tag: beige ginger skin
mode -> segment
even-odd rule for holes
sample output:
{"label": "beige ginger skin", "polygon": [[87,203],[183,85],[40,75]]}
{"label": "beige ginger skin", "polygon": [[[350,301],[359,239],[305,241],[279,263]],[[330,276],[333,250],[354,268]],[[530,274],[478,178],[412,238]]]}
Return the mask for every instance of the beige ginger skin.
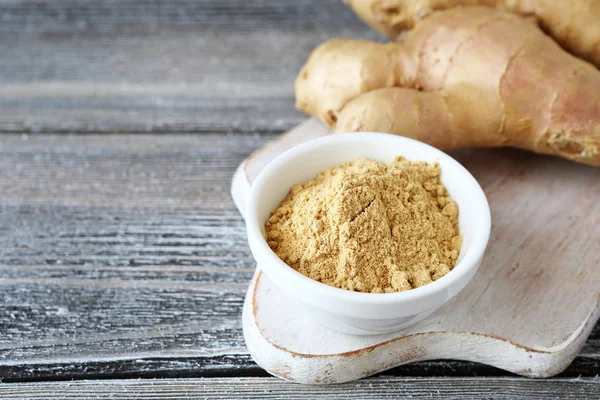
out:
{"label": "beige ginger skin", "polygon": [[338,132],[357,131],[389,132],[417,139],[444,150],[460,147],[487,147],[510,146],[558,156],[582,163],[600,166],[600,72],[594,66],[567,53],[535,24],[516,15],[486,7],[465,7],[436,12],[416,25],[400,43],[379,43],[361,40],[331,40],[316,48],[296,79],[296,104],[299,109],[318,117]]}
{"label": "beige ginger skin", "polygon": [[591,62],[600,68],[600,0],[346,0],[347,4],[353,9],[356,14],[375,30],[393,40],[397,39],[423,19],[438,11],[450,9],[456,7],[480,5],[505,10],[525,16],[533,18],[560,44],[571,53]]}

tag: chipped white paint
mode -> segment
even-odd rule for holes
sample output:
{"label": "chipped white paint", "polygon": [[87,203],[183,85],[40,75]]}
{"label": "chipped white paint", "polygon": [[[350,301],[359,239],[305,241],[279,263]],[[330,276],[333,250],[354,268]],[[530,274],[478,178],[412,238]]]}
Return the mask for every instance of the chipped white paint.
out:
{"label": "chipped white paint", "polygon": [[[248,292],[244,308],[244,332],[247,345],[256,362],[274,375],[302,383],[344,382],[366,376],[411,361],[433,359],[458,359],[481,362],[523,375],[535,377],[553,376],[565,369],[577,354],[599,317],[600,263],[600,170],[549,157],[543,157],[512,150],[466,150],[453,153],[480,181],[489,199],[493,217],[492,237],[481,269],[467,288],[433,315],[414,326],[397,333],[373,337],[358,337],[341,334],[320,326],[293,301],[261,274],[256,274]],[[244,162],[234,178],[233,194],[237,204],[244,204],[243,195],[262,166],[282,151],[301,141],[303,131],[307,132],[306,139],[330,133],[325,126],[314,120],[309,120],[273,143],[267,144]]]}

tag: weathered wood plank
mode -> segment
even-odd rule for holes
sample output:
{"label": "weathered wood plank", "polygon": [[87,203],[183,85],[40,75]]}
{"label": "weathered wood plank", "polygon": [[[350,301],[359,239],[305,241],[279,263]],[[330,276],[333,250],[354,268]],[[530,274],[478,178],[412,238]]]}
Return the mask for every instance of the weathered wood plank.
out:
{"label": "weathered wood plank", "polygon": [[[47,365],[73,362],[85,372],[87,363],[99,366],[94,374],[110,373],[106,365],[117,360],[134,361],[178,357],[192,359],[209,373],[213,357],[219,357],[218,368],[236,369],[236,361],[226,360],[229,354],[246,354],[241,335],[240,315],[243,295],[254,268],[246,242],[243,222],[234,208],[229,195],[229,177],[241,159],[268,136],[235,135],[125,136],[31,136],[8,135],[0,139],[0,280],[2,304],[0,311],[0,366],[5,367],[3,378],[35,376],[27,373],[28,366],[15,370],[16,365],[29,365],[40,374],[53,375]],[[242,357],[243,364],[250,365],[248,357]]]}
{"label": "weathered wood plank", "polygon": [[[31,364],[17,363],[0,367],[1,374],[4,382],[21,382],[25,381],[109,378],[176,378],[249,376],[254,377],[266,377],[270,375],[253,363],[248,354],[231,354],[222,356],[190,357],[139,358],[133,359],[110,359],[94,361],[51,362]],[[512,376],[510,373],[482,364],[450,360],[437,360],[408,364],[386,371],[382,376],[421,377],[491,377]],[[591,377],[597,376],[600,363],[595,358],[578,357],[566,371],[560,374],[559,378],[575,378],[584,376]]]}
{"label": "weathered wood plank", "polygon": [[344,5],[337,0],[290,0],[274,2],[263,0],[132,0],[106,1],[84,0],[4,0],[2,4],[3,14],[3,23],[0,27],[0,32],[30,32],[64,34],[93,32],[112,33],[116,31],[126,33],[154,31],[158,28],[187,27],[199,30],[203,28],[228,32],[235,30],[267,30],[286,28],[318,29],[330,27],[334,29],[345,29],[356,20]]}
{"label": "weathered wood plank", "polygon": [[57,1],[8,1],[0,5],[1,24],[0,29],[0,109],[0,131],[72,131],[76,132],[153,131],[282,131],[300,122],[305,116],[294,109],[293,80],[312,48],[322,41],[335,36],[377,38],[340,0],[317,1],[303,0],[281,2],[232,0],[224,1],[164,0],[121,1],[115,2],[61,0]]}
{"label": "weathered wood plank", "polygon": [[[244,353],[222,355],[182,357],[163,357],[126,359],[115,357],[111,359],[90,361],[90,360],[63,362],[55,362],[51,361],[32,364],[18,363],[0,366],[0,371],[4,382],[17,382],[47,380],[58,380],[106,378],[162,378],[227,377],[237,376],[266,377],[270,375],[256,365],[248,354]],[[491,377],[514,376],[508,372],[482,364],[451,360],[436,360],[407,364],[387,371],[381,376],[420,377]],[[580,356],[557,378],[597,377],[600,364],[597,359]]]}
{"label": "weathered wood plank", "polygon": [[420,399],[425,398],[480,399],[597,399],[600,394],[600,378],[593,378],[536,380],[512,378],[479,379],[433,378],[403,378],[381,377],[361,380],[349,384],[321,386],[304,386],[280,381],[273,378],[186,379],[91,381],[10,384],[0,385],[0,395],[15,399],[45,399],[56,396],[85,399],[91,398],[132,399],[150,396],[154,399],[174,399],[191,397],[207,399],[218,398],[270,399],[279,398],[344,399],[349,397],[365,399],[406,398]]}
{"label": "weathered wood plank", "polygon": [[[229,180],[240,160],[274,135],[220,134],[186,135],[47,135],[4,135],[0,137],[0,307],[0,376],[3,380],[60,379],[100,377],[187,377],[262,373],[247,355],[241,332],[241,309],[245,288],[253,273],[254,263],[246,243],[244,224],[229,196]],[[417,376],[430,375],[504,375],[497,369],[456,361],[434,361],[395,368],[392,374]],[[600,370],[600,326],[596,328],[581,354],[563,376],[597,375]]]}

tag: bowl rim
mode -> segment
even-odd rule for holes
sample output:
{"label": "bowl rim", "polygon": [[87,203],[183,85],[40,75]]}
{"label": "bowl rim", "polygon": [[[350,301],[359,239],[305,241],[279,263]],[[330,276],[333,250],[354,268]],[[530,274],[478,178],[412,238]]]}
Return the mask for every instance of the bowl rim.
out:
{"label": "bowl rim", "polygon": [[[246,225],[249,245],[259,268],[269,276],[275,275],[279,279],[287,279],[305,290],[340,301],[369,305],[384,305],[418,301],[447,290],[461,282],[475,268],[485,252],[491,231],[491,215],[488,202],[483,190],[471,173],[452,157],[428,144],[412,139],[392,134],[373,132],[353,132],[351,133],[332,134],[304,142],[287,150],[268,163],[258,175],[251,186],[248,200],[246,204]],[[268,189],[269,180],[279,167],[290,162],[317,147],[345,141],[365,141],[382,140],[384,139],[419,147],[426,152],[433,153],[439,161],[453,166],[453,174],[457,172],[470,187],[472,194],[481,208],[476,221],[474,237],[469,249],[451,271],[439,279],[423,286],[405,291],[389,293],[374,293],[358,292],[334,287],[314,280],[302,274],[283,262],[269,246],[261,231],[261,224],[257,219],[258,199],[263,190]],[[275,278],[271,278],[277,286],[281,286]],[[466,212],[477,212],[470,210]]]}

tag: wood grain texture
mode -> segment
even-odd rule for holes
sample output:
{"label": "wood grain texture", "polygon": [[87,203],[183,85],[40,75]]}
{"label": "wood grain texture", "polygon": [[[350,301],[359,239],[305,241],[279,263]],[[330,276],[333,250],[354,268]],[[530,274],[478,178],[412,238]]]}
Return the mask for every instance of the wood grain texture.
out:
{"label": "wood grain texture", "polygon": [[152,368],[150,359],[177,369],[177,358],[188,360],[186,367],[210,373],[213,368],[235,370],[239,365],[250,366],[240,334],[240,316],[243,293],[254,268],[246,242],[244,226],[229,197],[228,182],[235,165],[264,138],[250,135],[141,136],[30,136],[3,136],[0,161],[0,190],[3,194],[0,209],[0,285],[2,289],[0,364],[3,378],[25,378],[35,376],[65,376],[89,373],[93,375],[109,374],[116,370],[161,372]]}
{"label": "wood grain texture", "polygon": [[[0,350],[0,368],[6,368],[3,378],[35,376],[30,370],[51,376],[60,371],[44,370],[47,364],[79,364],[80,372],[86,371],[86,364],[94,365],[91,374],[111,373],[99,364],[121,360],[132,362],[134,370],[150,369],[142,359],[185,358],[208,373],[213,366],[235,370],[239,364],[249,366],[240,332],[240,316],[243,294],[254,266],[246,242],[244,226],[229,197],[228,182],[233,170],[249,149],[262,142],[266,138],[249,135],[112,136],[13,136],[0,138],[0,191],[2,195],[0,210],[0,284],[2,291]],[[242,355],[240,359],[232,359],[231,354]]]}
{"label": "wood grain texture", "polygon": [[0,103],[0,131],[132,132],[205,131],[282,131],[303,120],[303,114],[294,109],[293,81],[312,48],[333,36],[378,38],[339,0],[315,1],[217,0],[207,1],[185,0],[96,1],[86,0],[30,1],[4,1],[0,6],[2,21],[0,29]]}
{"label": "wood grain texture", "polygon": [[[246,242],[244,224],[231,199],[228,186],[235,168],[248,154],[276,136],[272,135],[225,134],[181,135],[44,135],[0,135],[0,304],[0,378],[7,380],[60,379],[103,377],[189,377],[242,374],[263,375],[249,357],[241,334],[241,314],[244,293],[255,266]],[[391,373],[399,375],[497,376],[507,374],[494,368],[457,361],[432,361],[396,368]],[[579,356],[563,376],[596,375],[600,369],[600,330],[598,326]],[[483,151],[480,156],[498,155],[514,157],[524,153],[509,150]]]}
{"label": "wood grain texture", "polygon": [[450,398],[458,400],[487,399],[576,399],[597,398],[600,394],[600,378],[561,379],[547,380],[543,382],[526,379],[507,378],[469,379],[443,378],[405,378],[381,377],[368,379],[342,385],[320,386],[301,386],[281,381],[274,378],[238,378],[135,380],[119,380],[8,384],[0,385],[0,397],[14,399],[46,399],[50,397],[89,399],[136,399],[141,398],[164,399],[196,398],[209,399],[274,399],[278,398],[345,399],[349,398],[374,399],[408,398],[415,399]]}

